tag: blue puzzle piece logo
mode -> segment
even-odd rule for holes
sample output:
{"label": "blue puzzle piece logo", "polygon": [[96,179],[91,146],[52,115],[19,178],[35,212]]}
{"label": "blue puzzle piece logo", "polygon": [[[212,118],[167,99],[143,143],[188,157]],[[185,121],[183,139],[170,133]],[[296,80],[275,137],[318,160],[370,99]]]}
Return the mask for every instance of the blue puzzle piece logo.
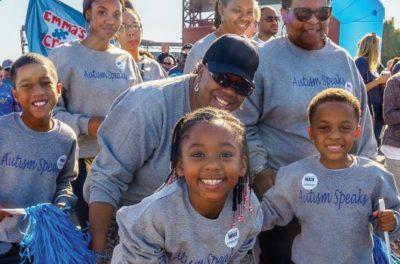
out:
{"label": "blue puzzle piece logo", "polygon": [[53,37],[61,40],[65,40],[66,38],[69,34],[68,32],[61,29],[56,29],[52,34]]}

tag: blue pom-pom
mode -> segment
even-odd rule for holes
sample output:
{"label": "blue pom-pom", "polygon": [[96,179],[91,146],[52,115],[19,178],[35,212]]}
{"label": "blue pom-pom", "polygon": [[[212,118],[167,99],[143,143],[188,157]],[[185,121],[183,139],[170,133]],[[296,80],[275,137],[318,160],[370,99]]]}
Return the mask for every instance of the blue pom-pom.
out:
{"label": "blue pom-pom", "polygon": [[39,204],[25,209],[26,215],[24,219],[27,219],[28,225],[20,244],[22,249],[20,253],[23,264],[27,261],[33,261],[33,264],[51,264],[55,263],[60,264],[79,264],[84,263],[90,264],[95,263],[95,254],[88,248],[90,240],[88,235],[81,232],[70,220],[66,213],[65,213],[55,206],[51,204]]}
{"label": "blue pom-pom", "polygon": [[373,235],[373,239],[374,245],[373,251],[374,263],[377,264],[400,264],[400,259],[395,256],[396,255],[390,254],[390,263],[389,260],[389,255],[388,251],[384,242],[379,236],[375,235]]}

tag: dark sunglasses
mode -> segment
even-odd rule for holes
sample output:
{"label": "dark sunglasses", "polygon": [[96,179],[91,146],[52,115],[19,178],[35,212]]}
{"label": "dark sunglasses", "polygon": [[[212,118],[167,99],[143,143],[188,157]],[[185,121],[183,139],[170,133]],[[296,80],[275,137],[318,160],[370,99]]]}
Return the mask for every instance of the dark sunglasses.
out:
{"label": "dark sunglasses", "polygon": [[276,21],[274,22],[279,22],[280,20],[281,19],[277,16],[267,16],[265,19],[265,21],[270,23]]}
{"label": "dark sunglasses", "polygon": [[168,62],[164,62],[161,64],[168,65],[172,65],[172,63]]}
{"label": "dark sunglasses", "polygon": [[238,79],[236,75],[227,74],[221,73],[214,73],[210,72],[210,74],[214,81],[218,84],[224,88],[228,88],[228,87],[232,88],[235,92],[236,93],[242,96],[246,97],[251,95],[253,91],[253,88],[251,84],[242,78]]}
{"label": "dark sunglasses", "polygon": [[288,8],[289,11],[292,11],[297,20],[302,21],[300,22],[305,22],[311,19],[312,15],[314,14],[319,21],[326,21],[331,15],[332,11],[332,7],[322,7],[315,9],[300,7],[296,8]]}

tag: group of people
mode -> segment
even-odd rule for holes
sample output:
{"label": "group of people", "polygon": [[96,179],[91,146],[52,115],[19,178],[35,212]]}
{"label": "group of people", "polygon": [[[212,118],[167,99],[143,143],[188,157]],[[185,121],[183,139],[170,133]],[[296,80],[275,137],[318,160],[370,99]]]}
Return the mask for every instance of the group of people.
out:
{"label": "group of people", "polygon": [[[22,56],[8,66],[10,90],[21,111],[12,110],[0,118],[0,263],[18,263],[23,219],[5,212],[1,208],[22,208],[44,202],[53,203],[61,209],[73,207],[81,229],[89,228],[92,249],[99,263],[238,263],[247,256],[253,255],[256,263],[374,263],[372,235],[388,231],[393,242],[400,238],[400,200],[398,195],[400,142],[400,75],[377,74],[377,55],[360,43],[359,59],[355,62],[348,53],[330,40],[327,31],[332,10],[330,0],[282,0],[281,15],[269,7],[258,7],[256,0],[215,0],[215,30],[194,44],[183,46],[176,67],[170,69],[168,78],[165,69],[175,59],[165,48],[157,59],[140,48],[143,27],[139,14],[122,0],[83,0],[83,14],[89,26],[88,38],[67,43],[53,49],[48,58],[32,53]],[[378,153],[376,113],[370,94],[376,85],[384,85],[382,115],[386,125],[380,150],[386,155],[386,168],[374,161]],[[282,21],[287,33],[277,38],[278,24]],[[384,197],[387,209],[380,211],[378,201]],[[249,32],[257,22],[258,32]],[[119,42],[119,48],[109,42],[113,39]],[[79,58],[79,64],[70,58]]]}

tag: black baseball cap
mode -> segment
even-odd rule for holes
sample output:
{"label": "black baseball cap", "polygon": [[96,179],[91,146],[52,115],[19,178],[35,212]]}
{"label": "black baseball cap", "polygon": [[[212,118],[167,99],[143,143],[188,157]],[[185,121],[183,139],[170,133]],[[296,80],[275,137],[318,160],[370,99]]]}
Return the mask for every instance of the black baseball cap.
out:
{"label": "black baseball cap", "polygon": [[231,74],[241,77],[254,87],[253,79],[259,63],[258,49],[255,46],[250,40],[240,36],[232,34],[226,34],[214,41],[205,54],[202,61],[209,71],[214,73]]}

